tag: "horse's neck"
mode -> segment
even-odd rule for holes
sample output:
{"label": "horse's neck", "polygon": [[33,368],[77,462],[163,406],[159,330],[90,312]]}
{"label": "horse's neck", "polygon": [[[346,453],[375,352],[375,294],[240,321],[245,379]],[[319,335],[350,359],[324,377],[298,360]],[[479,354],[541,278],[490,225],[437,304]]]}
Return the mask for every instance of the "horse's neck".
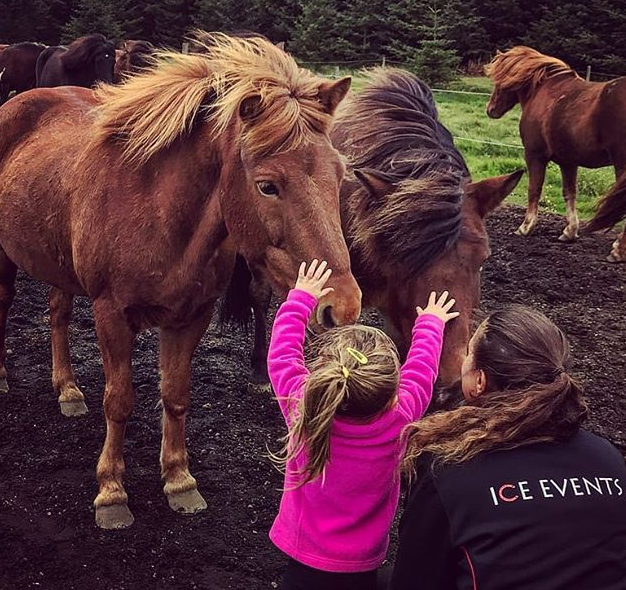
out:
{"label": "horse's neck", "polygon": [[566,92],[573,90],[574,88],[587,86],[593,84],[583,80],[580,78],[576,78],[568,74],[561,74],[543,81],[532,94],[528,95],[520,92],[520,104],[523,110],[537,103],[544,103],[547,101],[553,101],[559,98]]}

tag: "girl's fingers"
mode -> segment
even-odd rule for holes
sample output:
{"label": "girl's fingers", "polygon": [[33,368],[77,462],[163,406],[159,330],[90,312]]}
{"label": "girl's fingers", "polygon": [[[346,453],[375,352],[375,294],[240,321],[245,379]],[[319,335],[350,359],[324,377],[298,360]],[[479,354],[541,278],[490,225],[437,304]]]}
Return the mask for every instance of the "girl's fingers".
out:
{"label": "girl's fingers", "polygon": [[325,285],[328,281],[329,280],[332,273],[332,269],[328,268],[326,271],[318,280],[321,286]]}
{"label": "girl's fingers", "polygon": [[424,312],[423,308],[419,306],[417,308],[416,306],[416,311],[418,315],[418,316],[423,314]]}
{"label": "girl's fingers", "polygon": [[324,259],[319,265],[316,270],[314,277],[316,279],[320,279],[322,276],[327,265],[327,263]]}
{"label": "girl's fingers", "polygon": [[315,271],[317,267],[318,261],[317,259],[314,259],[311,263],[308,270],[306,274],[307,278],[313,278],[315,274]]}
{"label": "girl's fingers", "polygon": [[332,287],[328,287],[323,289],[322,290],[320,294],[320,298],[324,297],[329,294],[335,291],[334,290]]}
{"label": "girl's fingers", "polygon": [[451,312],[447,314],[447,318],[449,319],[453,319],[459,316],[460,314],[460,312]]}
{"label": "girl's fingers", "polygon": [[452,298],[443,306],[443,310],[447,312],[455,305],[456,301],[454,298]]}
{"label": "girl's fingers", "polygon": [[442,308],[447,299],[449,295],[449,293],[447,290],[442,293],[437,302],[437,305]]}
{"label": "girl's fingers", "polygon": [[428,302],[428,306],[430,306],[435,305],[436,301],[436,292],[432,291],[430,294]]}

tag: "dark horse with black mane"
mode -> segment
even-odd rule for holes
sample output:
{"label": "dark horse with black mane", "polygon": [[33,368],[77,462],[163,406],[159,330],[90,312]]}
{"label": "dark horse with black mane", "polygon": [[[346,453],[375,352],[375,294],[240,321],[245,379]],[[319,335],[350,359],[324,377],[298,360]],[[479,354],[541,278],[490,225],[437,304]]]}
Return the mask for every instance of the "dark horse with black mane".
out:
{"label": "dark horse with black mane", "polygon": [[100,34],[93,34],[76,39],[67,47],[58,46],[50,47],[41,53],[37,62],[36,87],[54,87],[67,85],[87,87],[93,87],[99,82],[113,83],[115,60],[115,48],[113,43]]}
{"label": "dark horse with black mane", "polygon": [[[331,136],[334,146],[347,157],[350,165],[340,193],[342,227],[349,249],[352,269],[363,294],[363,306],[376,308],[385,318],[387,330],[403,350],[409,344],[417,305],[423,305],[432,290],[449,290],[456,299],[461,316],[447,327],[440,372],[440,384],[448,387],[459,380],[461,365],[467,353],[472,311],[479,303],[481,269],[490,253],[484,219],[517,185],[523,171],[471,183],[469,172],[448,130],[440,123],[431,90],[414,75],[402,70],[378,69],[371,72],[363,91],[347,99],[340,108]],[[255,345],[252,360],[252,383],[264,383],[267,350],[265,329],[270,293],[261,280],[250,275],[243,260],[239,259],[230,287],[223,301],[222,319],[245,321],[252,307],[255,313]],[[316,314],[318,324],[329,326],[322,305]]]}
{"label": "dark horse with black mane", "polygon": [[34,87],[36,80],[36,65],[39,55],[45,50],[46,46],[38,43],[24,42],[7,46],[0,53],[0,104],[2,104],[8,99],[9,95],[13,91],[18,94]]}

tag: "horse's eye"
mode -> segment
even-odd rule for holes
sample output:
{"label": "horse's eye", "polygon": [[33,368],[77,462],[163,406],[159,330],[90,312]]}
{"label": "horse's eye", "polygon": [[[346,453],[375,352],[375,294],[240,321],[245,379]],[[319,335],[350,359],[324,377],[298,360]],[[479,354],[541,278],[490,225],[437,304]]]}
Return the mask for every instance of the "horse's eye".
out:
{"label": "horse's eye", "polygon": [[279,191],[276,185],[269,181],[260,181],[256,183],[259,191],[263,196],[270,197],[276,197],[279,195]]}

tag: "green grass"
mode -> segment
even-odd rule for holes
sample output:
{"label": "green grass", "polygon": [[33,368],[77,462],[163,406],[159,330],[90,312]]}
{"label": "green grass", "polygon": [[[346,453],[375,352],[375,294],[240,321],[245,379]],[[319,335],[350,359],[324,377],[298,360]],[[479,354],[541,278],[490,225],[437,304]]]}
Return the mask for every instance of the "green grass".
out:
{"label": "green grass", "polygon": [[[522,149],[477,143],[461,138],[466,138],[521,146],[518,125],[521,112],[518,106],[498,120],[489,119],[484,112],[488,96],[456,94],[445,92],[434,92],[441,120],[455,137],[455,142],[465,159],[475,181],[492,176],[508,173],[525,166]],[[591,217],[598,199],[607,192],[614,183],[614,173],[612,167],[593,170],[579,168],[578,181],[579,192],[577,206],[580,217],[584,219]],[[544,210],[564,215],[565,205],[562,197],[560,170],[556,164],[550,163],[547,170],[540,206]],[[477,92],[491,92],[491,82],[486,78],[465,77],[452,84],[449,89]],[[525,174],[515,191],[508,197],[507,202],[526,206],[528,178]],[[358,92],[364,83],[357,73],[354,77],[353,88]]]}

